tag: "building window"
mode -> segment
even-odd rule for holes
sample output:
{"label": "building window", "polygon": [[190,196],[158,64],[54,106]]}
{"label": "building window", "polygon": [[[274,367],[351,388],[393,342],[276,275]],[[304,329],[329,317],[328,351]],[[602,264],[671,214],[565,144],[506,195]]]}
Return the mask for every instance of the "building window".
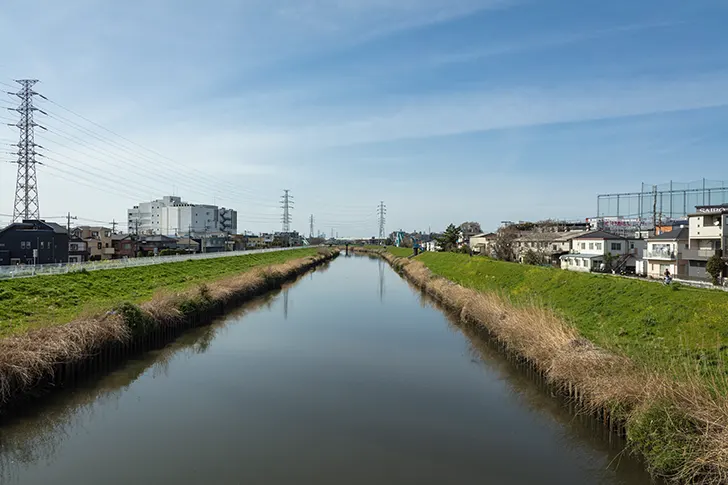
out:
{"label": "building window", "polygon": [[97,238],[99,235],[100,234],[96,231],[93,231],[91,234],[93,238]]}
{"label": "building window", "polygon": [[40,249],[45,249],[45,243],[46,242],[42,241],[40,243]]}
{"label": "building window", "polygon": [[98,250],[102,249],[102,244],[103,243],[99,242],[97,244],[97,249],[100,249]]}
{"label": "building window", "polygon": [[602,243],[595,243],[595,248],[596,250],[600,250],[601,252],[602,248]]}
{"label": "building window", "polygon": [[78,244],[71,244],[70,246],[70,250],[73,251],[78,251]]}
{"label": "building window", "polygon": [[557,250],[557,246],[555,243],[553,246],[553,250],[555,251]]}
{"label": "building window", "polygon": [[576,259],[575,262],[576,262],[576,266],[580,266],[581,259],[580,261],[580,259]]}
{"label": "building window", "polygon": [[586,249],[586,243],[582,242],[581,244],[581,248],[582,250]]}
{"label": "building window", "polygon": [[594,243],[591,243],[590,241],[589,246],[589,250],[594,250]]}
{"label": "building window", "polygon": [[127,243],[123,244],[123,249],[126,249],[127,250],[131,248],[131,247],[130,243]]}
{"label": "building window", "polygon": [[617,243],[613,242],[612,244],[611,242],[611,250],[616,251],[620,251],[621,249],[621,243]]}
{"label": "building window", "polygon": [[630,249],[634,249],[635,247],[634,242],[630,242]]}

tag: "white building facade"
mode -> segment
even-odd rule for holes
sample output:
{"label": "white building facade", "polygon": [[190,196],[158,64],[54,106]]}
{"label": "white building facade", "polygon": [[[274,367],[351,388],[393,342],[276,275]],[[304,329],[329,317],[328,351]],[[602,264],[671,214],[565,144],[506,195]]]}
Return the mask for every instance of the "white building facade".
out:
{"label": "white building facade", "polygon": [[161,199],[141,203],[128,210],[128,225],[130,233],[149,235],[167,235],[165,236],[217,233],[237,234],[237,212],[231,209],[221,208],[214,205],[185,203],[180,197],[172,196],[166,196]]}

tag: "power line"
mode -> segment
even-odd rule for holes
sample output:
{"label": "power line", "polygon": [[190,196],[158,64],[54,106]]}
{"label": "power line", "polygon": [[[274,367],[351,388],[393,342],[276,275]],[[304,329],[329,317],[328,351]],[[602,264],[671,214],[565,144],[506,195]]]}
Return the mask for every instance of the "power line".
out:
{"label": "power line", "polygon": [[[60,115],[49,112],[54,118],[62,120],[77,126],[80,129],[85,130],[94,136],[108,141],[125,150],[135,154],[137,156],[152,160],[156,163],[166,165],[175,170],[179,170],[180,166],[179,162],[164,155],[152,149],[143,146],[113,131],[68,108],[63,106],[49,98],[43,98],[47,101],[72,114],[93,125],[110,134],[119,138],[132,145],[163,159],[168,162],[161,162],[137,151],[128,148],[111,139],[104,135],[100,135]],[[184,167],[189,171],[197,174],[198,179],[206,181],[217,186],[221,184],[226,185],[232,189],[236,189],[249,194],[254,197],[261,197],[261,195],[241,188],[231,183],[210,177],[207,173],[197,170],[192,167]]]}
{"label": "power line", "polygon": [[[107,148],[101,148],[88,142],[86,138],[82,139],[52,125],[50,127],[50,133],[88,148],[96,152],[105,153],[107,158],[122,159],[123,166],[118,163],[112,164],[126,171],[133,171],[132,167],[137,168],[136,173],[145,178],[156,178],[166,183],[173,181],[178,185],[185,187],[187,191],[217,198],[223,198],[218,191],[220,187],[219,182],[215,184],[205,183],[199,177],[194,177],[195,183],[188,182],[186,177],[174,178],[174,175],[179,173],[179,165],[172,167],[162,175],[157,170],[149,171],[149,164],[138,163],[135,159],[145,158],[157,168],[159,164],[158,160],[152,159],[144,155],[140,155],[113,141],[109,141],[102,137],[74,122],[65,122],[49,112],[49,116],[64,125],[81,132],[103,143],[107,146],[111,143],[112,149],[122,150],[128,154],[120,156]],[[245,203],[249,205],[256,205],[269,208],[272,206],[253,200]],[[241,196],[238,190],[233,189],[226,191],[243,199],[248,199],[245,195]],[[212,190],[202,190],[207,186]]]}

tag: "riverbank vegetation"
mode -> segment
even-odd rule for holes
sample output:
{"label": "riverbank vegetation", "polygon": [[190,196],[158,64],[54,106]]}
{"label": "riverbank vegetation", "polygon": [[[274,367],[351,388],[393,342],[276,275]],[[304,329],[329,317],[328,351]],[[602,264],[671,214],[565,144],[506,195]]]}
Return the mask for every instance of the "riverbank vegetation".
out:
{"label": "riverbank vegetation", "polygon": [[190,260],[181,262],[147,266],[43,276],[4,280],[0,280],[0,338],[32,328],[68,322],[82,315],[91,315],[125,301],[137,303],[150,299],[158,291],[177,291],[192,287],[202,282],[208,282],[261,266],[278,264],[295,259],[308,257],[317,254],[315,247],[296,250],[282,251],[200,260]]}
{"label": "riverbank vegetation", "polygon": [[[186,263],[172,263],[143,269],[164,269],[167,276],[174,273],[175,277],[153,279],[154,285],[148,283],[146,290],[155,293],[151,299],[134,294],[135,301],[113,298],[113,305],[94,313],[87,313],[65,324],[41,326],[0,338],[0,407],[34,389],[45,384],[53,384],[58,374],[66,374],[69,366],[82,365],[97,356],[111,353],[116,357],[122,357],[132,349],[142,347],[144,343],[179,330],[204,323],[231,305],[241,303],[272,289],[280,287],[286,280],[336,256],[339,251],[326,249],[311,249],[300,251],[288,251],[247,256],[257,258],[241,261],[236,257],[194,262],[206,263],[226,261],[228,269],[217,268],[216,273],[229,276],[201,280],[200,274],[211,274],[209,270],[196,266],[191,280],[180,281],[181,274],[163,267]],[[102,281],[109,276],[102,273],[114,273],[119,270],[98,272]]]}
{"label": "riverbank vegetation", "polygon": [[584,274],[508,263],[450,253],[426,253],[411,259],[380,250],[380,254],[411,281],[460,315],[463,322],[483,327],[507,348],[535,365],[549,381],[572,397],[574,388],[587,410],[603,410],[624,424],[631,450],[642,455],[653,473],[681,483],[728,483],[728,380],[725,363],[728,322],[728,293],[659,284],[600,275]]}

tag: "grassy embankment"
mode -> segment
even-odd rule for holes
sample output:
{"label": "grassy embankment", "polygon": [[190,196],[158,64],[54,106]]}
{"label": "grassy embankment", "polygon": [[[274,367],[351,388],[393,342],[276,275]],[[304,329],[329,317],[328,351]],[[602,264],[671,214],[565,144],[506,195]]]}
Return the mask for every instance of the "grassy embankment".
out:
{"label": "grassy embankment", "polygon": [[632,450],[643,455],[651,471],[679,482],[728,483],[728,375],[725,364],[728,335],[728,293],[675,286],[666,287],[656,283],[528,266],[451,253],[426,253],[408,260],[411,251],[392,247],[384,257],[416,284],[459,313],[464,321],[483,326],[511,350],[532,362],[553,382],[570,391],[575,388],[580,401],[594,409],[606,409],[624,423]]}
{"label": "grassy embankment", "polygon": [[519,305],[542,305],[552,310],[577,329],[583,336],[603,348],[622,352],[637,361],[670,369],[689,361],[701,367],[715,367],[728,360],[728,293],[676,285],[666,286],[651,282],[620,278],[608,275],[588,274],[504,262],[452,253],[426,253],[416,258],[434,273],[466,287],[481,291],[500,292]]}
{"label": "grassy embankment", "polygon": [[326,249],[303,249],[233,257],[172,263],[138,268],[109,270],[13,280],[0,282],[0,288],[5,296],[0,305],[0,314],[6,334],[0,338],[0,407],[45,383],[54,384],[66,374],[66,370],[92,362],[97,358],[106,359],[123,357],[128,351],[175,334],[185,328],[209,321],[230,305],[244,302],[269,290],[280,287],[284,281],[336,256],[338,252]]}
{"label": "grassy embankment", "polygon": [[163,290],[178,291],[193,287],[203,282],[208,282],[263,266],[284,263],[291,260],[316,255],[317,249],[304,249],[201,260],[190,260],[182,262],[130,268],[124,268],[5,280],[0,280],[0,337],[39,327],[69,322],[75,318],[109,309],[123,302],[139,303],[152,298],[155,293]]}

